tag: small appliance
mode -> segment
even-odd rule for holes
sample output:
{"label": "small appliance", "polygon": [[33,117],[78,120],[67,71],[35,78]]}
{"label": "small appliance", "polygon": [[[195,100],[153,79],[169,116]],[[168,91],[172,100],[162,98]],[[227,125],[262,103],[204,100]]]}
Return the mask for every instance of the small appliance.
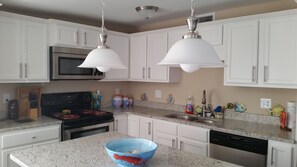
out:
{"label": "small appliance", "polygon": [[8,103],[8,119],[18,119],[18,100],[14,99],[12,101],[11,99]]}

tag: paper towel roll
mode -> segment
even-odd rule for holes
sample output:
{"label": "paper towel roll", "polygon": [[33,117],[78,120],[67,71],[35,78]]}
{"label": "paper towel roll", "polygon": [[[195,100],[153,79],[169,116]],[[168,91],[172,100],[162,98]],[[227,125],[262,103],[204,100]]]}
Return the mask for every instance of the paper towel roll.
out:
{"label": "paper towel roll", "polygon": [[290,130],[291,129],[295,128],[296,124],[296,102],[292,101],[288,101],[290,102],[287,102],[287,126]]}

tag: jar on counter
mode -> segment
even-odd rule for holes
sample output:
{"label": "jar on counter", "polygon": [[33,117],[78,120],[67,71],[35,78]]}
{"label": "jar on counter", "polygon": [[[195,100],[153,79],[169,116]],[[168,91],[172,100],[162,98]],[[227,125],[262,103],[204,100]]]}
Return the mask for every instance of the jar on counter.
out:
{"label": "jar on counter", "polygon": [[119,94],[115,94],[113,98],[112,103],[114,108],[121,108],[122,106],[122,96]]}
{"label": "jar on counter", "polygon": [[129,106],[129,99],[127,95],[125,93],[122,98],[122,107],[126,108],[127,107]]}

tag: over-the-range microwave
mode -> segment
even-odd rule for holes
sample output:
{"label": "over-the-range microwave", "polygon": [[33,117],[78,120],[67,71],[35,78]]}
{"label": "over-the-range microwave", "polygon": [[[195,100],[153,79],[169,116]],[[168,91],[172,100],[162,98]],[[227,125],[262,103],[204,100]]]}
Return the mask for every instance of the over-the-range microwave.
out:
{"label": "over-the-range microwave", "polygon": [[85,59],[87,55],[91,50],[72,48],[55,46],[51,46],[49,50],[50,50],[50,79],[53,80],[99,80],[103,78],[104,74],[96,69],[97,68],[91,69],[93,68],[80,68],[76,67],[79,66]]}

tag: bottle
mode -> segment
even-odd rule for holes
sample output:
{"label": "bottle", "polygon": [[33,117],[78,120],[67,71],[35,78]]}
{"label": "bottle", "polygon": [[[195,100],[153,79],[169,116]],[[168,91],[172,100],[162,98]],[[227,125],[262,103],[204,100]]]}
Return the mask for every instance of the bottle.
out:
{"label": "bottle", "polygon": [[122,107],[126,108],[127,106],[128,108],[129,103],[129,99],[127,95],[125,93],[122,98]]}
{"label": "bottle", "polygon": [[193,114],[193,110],[192,99],[190,95],[187,99],[186,104],[185,113],[189,114]]}
{"label": "bottle", "polygon": [[114,108],[120,108],[122,105],[122,97],[119,90],[120,89],[116,89],[116,92],[113,98],[112,103]]}
{"label": "bottle", "polygon": [[280,114],[280,127],[283,129],[287,128],[286,127],[287,117],[287,113],[285,111],[281,111]]}

